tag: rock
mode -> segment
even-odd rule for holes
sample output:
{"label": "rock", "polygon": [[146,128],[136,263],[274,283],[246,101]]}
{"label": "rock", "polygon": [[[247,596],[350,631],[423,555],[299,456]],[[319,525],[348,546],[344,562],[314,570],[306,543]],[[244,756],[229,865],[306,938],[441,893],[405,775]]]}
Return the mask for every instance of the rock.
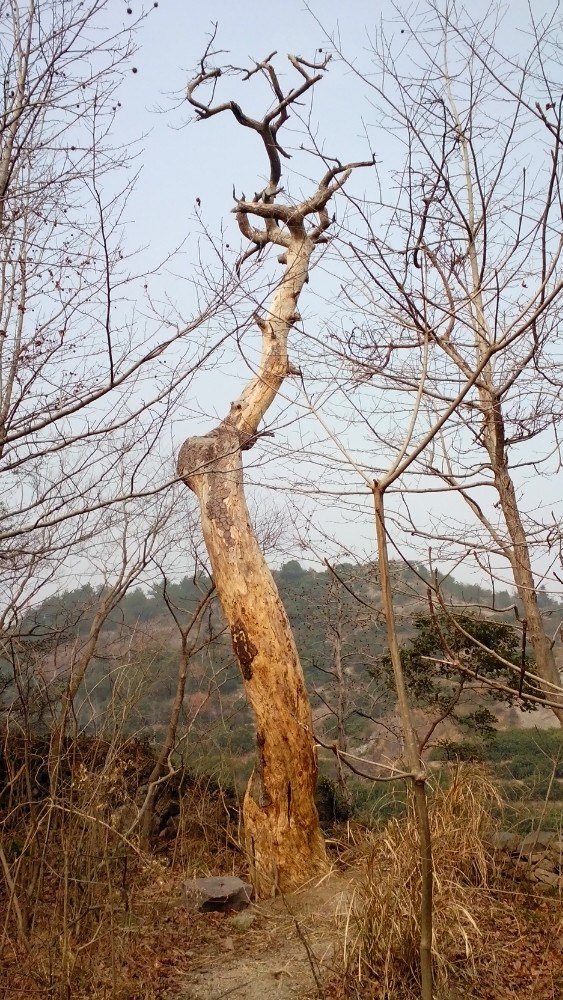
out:
{"label": "rock", "polygon": [[529,871],[530,867],[527,859],[523,858],[519,858],[514,861],[513,867],[520,872],[525,871]]}
{"label": "rock", "polygon": [[555,887],[558,887],[560,883],[560,876],[553,872],[551,872],[538,868],[536,868],[533,873],[535,881]]}
{"label": "rock", "polygon": [[528,856],[529,863],[532,865],[537,865],[544,861],[548,856],[546,851],[542,852],[533,853]]}
{"label": "rock", "polygon": [[491,842],[494,849],[509,852],[519,852],[522,841],[520,837],[516,834],[508,832],[500,832],[493,835]]}
{"label": "rock", "polygon": [[520,842],[523,854],[524,852],[538,849],[550,847],[556,838],[556,834],[553,832],[547,832],[537,831],[529,834],[523,838]]}
{"label": "rock", "polygon": [[545,859],[538,863],[535,867],[534,871],[553,873],[555,872],[555,866],[549,859]]}
{"label": "rock", "polygon": [[134,802],[128,800],[117,807],[113,812],[110,820],[112,827],[120,833],[124,834],[134,823],[138,815],[138,810]]}
{"label": "rock", "polygon": [[189,910],[198,910],[203,912],[214,911],[224,912],[241,910],[248,906],[252,897],[252,886],[233,876],[220,876],[186,880],[183,885],[186,904]]}
{"label": "rock", "polygon": [[244,932],[250,929],[256,921],[256,914],[248,911],[243,911],[234,915],[229,921],[232,927],[238,932]]}

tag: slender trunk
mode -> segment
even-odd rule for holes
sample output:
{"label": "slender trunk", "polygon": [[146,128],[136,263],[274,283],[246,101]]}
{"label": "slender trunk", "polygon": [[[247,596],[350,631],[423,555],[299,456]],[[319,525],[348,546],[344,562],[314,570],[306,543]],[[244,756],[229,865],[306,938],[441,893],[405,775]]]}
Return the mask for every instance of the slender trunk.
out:
{"label": "slender trunk", "polygon": [[78,657],[72,657],[70,672],[66,687],[62,695],[59,712],[51,731],[49,755],[49,773],[50,791],[53,798],[57,798],[57,789],[64,748],[65,735],[69,719],[73,714],[73,704],[89,665],[94,656],[99,637],[109,611],[104,601],[94,616],[86,641]]}
{"label": "slender trunk", "polygon": [[[346,719],[348,708],[348,696],[346,672],[342,660],[342,636],[341,632],[342,610],[342,605],[339,597],[338,606],[338,623],[332,628],[333,660],[334,672],[337,684],[337,705],[336,709],[337,731],[337,743],[339,751],[347,752],[346,724]],[[349,806],[351,801],[350,791],[347,780],[347,772],[339,752],[336,756],[338,784],[344,802]]]}
{"label": "slender trunk", "polygon": [[425,780],[415,780],[413,783],[414,791],[415,813],[419,838],[419,845],[421,876],[420,946],[421,992],[421,1000],[432,1000],[433,994],[433,974],[432,951],[433,919],[433,870],[432,843],[429,819],[426,785]]}
{"label": "slender trunk", "polygon": [[551,708],[562,727],[563,725],[563,697],[555,691],[551,685],[561,686],[561,680],[551,643],[546,633],[537,598],[537,587],[531,565],[529,546],[519,509],[514,485],[503,454],[497,449],[494,462],[491,456],[495,484],[511,544],[509,557],[516,587],[527,625],[527,635],[534,654],[536,672],[546,683],[542,687],[545,694],[551,701],[561,700],[561,708]]}
{"label": "slender trunk", "polygon": [[175,695],[168,723],[166,735],[148,780],[148,790],[141,810],[140,839],[140,845],[143,850],[148,850],[150,846],[151,834],[154,818],[154,810],[159,779],[164,775],[165,769],[175,745],[178,723],[184,699],[187,676],[187,669],[190,655],[186,638],[183,634]]}
{"label": "slender trunk", "polygon": [[170,758],[176,744],[176,738],[180,714],[183,706],[187,677],[188,665],[197,641],[197,636],[189,642],[189,636],[195,626],[199,629],[202,613],[207,606],[214,590],[212,585],[201,600],[187,628],[183,627],[167,597],[165,588],[165,600],[180,631],[181,641],[178,672],[175,695],[171,709],[165,737],[148,780],[148,790],[140,812],[140,845],[145,850],[149,849],[158,784],[164,775],[166,766],[170,766]]}
{"label": "slender trunk", "polygon": [[542,688],[549,701],[561,699],[561,709],[552,707],[554,714],[563,727],[563,698],[553,687],[562,685],[551,643],[546,633],[537,598],[537,587],[532,568],[529,543],[522,520],[515,488],[507,460],[504,417],[501,402],[492,385],[492,375],[488,372],[490,384],[479,391],[483,424],[483,443],[490,460],[493,479],[510,544],[506,544],[505,553],[510,564],[515,584],[527,625],[527,636],[533,651],[536,671],[543,681]]}
{"label": "slender trunk", "polygon": [[[478,389],[483,423],[483,443],[489,457],[495,485],[510,542],[506,547],[505,553],[510,563],[516,587],[527,621],[527,631],[534,654],[537,673],[546,683],[543,689],[550,700],[554,699],[553,685],[559,686],[561,681],[550,641],[546,635],[537,599],[537,590],[531,563],[529,542],[525,532],[507,458],[504,420],[501,397],[495,389],[492,363],[488,362],[482,373],[483,385]],[[493,341],[486,319],[476,242],[477,233],[484,228],[476,224],[472,174],[467,140],[463,132],[452,97],[450,98],[460,132],[460,140],[464,163],[470,232],[468,250],[472,285],[471,310],[475,341],[476,360],[481,360]],[[561,708],[551,709],[563,727],[563,698]]]}
{"label": "slender trunk", "polygon": [[421,978],[421,1000],[433,1000],[432,938],[433,934],[433,862],[426,787],[426,774],[420,751],[411,711],[397,637],[386,535],[383,491],[374,483],[373,491],[377,542],[379,578],[386,624],[388,645],[404,739],[405,758],[410,772],[414,797],[415,815],[419,839],[419,852],[421,883],[420,940],[419,947]]}

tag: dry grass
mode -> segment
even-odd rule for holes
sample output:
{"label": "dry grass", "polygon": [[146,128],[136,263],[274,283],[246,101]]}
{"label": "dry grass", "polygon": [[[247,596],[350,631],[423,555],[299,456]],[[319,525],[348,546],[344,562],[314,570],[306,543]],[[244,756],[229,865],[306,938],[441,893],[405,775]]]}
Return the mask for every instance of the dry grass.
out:
{"label": "dry grass", "polygon": [[[418,995],[418,959],[421,888],[419,868],[419,847],[413,804],[410,800],[406,819],[391,820],[383,832],[370,834],[366,862],[366,874],[355,892],[346,921],[345,948],[345,969],[350,994],[361,996],[366,985],[370,996],[401,998]],[[470,977],[481,937],[479,915],[484,903],[494,862],[484,840],[491,831],[493,806],[500,806],[498,792],[483,769],[473,765],[457,767],[449,787],[436,790],[429,807],[435,872],[433,950],[437,996],[450,997],[446,985],[454,970]]]}
{"label": "dry grass", "polygon": [[[187,874],[226,872],[236,863],[237,816],[218,786],[189,778],[177,793],[180,809],[175,828],[155,843],[152,855],[139,850],[137,831],[127,838],[117,817],[124,808],[125,828],[137,808],[139,773],[146,769],[146,760],[138,761],[129,746],[100,746],[85,741],[78,747],[70,743],[55,795],[45,788],[36,802],[25,795],[27,782],[10,782],[11,794],[0,801],[0,886],[0,997],[6,1000],[38,995],[54,1000],[110,997],[114,1000],[144,1000],[162,995],[162,989],[192,964],[196,940],[206,928],[197,926],[182,907],[181,883]],[[42,746],[36,749],[33,775],[45,764],[46,751]]]}

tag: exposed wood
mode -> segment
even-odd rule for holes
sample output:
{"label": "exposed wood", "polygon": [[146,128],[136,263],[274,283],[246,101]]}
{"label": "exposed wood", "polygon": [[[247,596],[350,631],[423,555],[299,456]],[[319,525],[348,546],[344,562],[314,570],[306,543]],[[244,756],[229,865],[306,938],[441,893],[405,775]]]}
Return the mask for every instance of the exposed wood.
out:
{"label": "exposed wood", "polygon": [[[254,445],[261,421],[288,375],[295,374],[288,359],[287,338],[298,318],[298,300],[308,276],[312,254],[330,225],[326,204],[346,180],[355,164],[328,169],[311,197],[298,204],[280,201],[281,156],[285,155],[278,141],[278,130],[287,119],[289,106],[321,79],[325,64],[312,66],[292,56],[289,60],[305,81],[285,96],[269,59],[247,73],[263,72],[277,101],[261,122],[250,118],[232,100],[211,108],[194,95],[201,84],[216,82],[220,71],[207,69],[203,58],[200,72],[188,88],[188,99],[201,119],[230,110],[239,124],[259,134],[270,164],[270,181],[254,200],[238,199],[234,209],[240,230],[252,245],[242,258],[243,262],[255,249],[273,244],[284,248],[280,261],[284,269],[266,313],[255,318],[261,335],[261,360],[256,374],[233,403],[227,416],[208,434],[186,440],[179,453],[178,474],[199,499],[202,527],[217,591],[228,624],[247,694],[255,715],[257,734],[257,759],[244,799],[244,831],[252,881],[259,896],[294,889],[327,868],[325,849],[314,800],[317,766],[310,707],[302,670],[288,618],[254,532],[245,500],[242,453]],[[252,224],[250,216],[260,221],[261,229]]]}
{"label": "exposed wood", "polygon": [[[202,527],[214,580],[231,635],[247,693],[257,721],[257,761],[244,801],[245,838],[255,887],[260,895],[292,889],[324,869],[326,862],[324,844],[313,799],[317,773],[309,700],[297,651],[282,602],[251,525],[244,492],[242,450],[254,431],[266,401],[273,399],[288,367],[284,357],[287,332],[282,334],[280,343],[269,328],[264,335],[263,362],[269,377],[262,382],[254,381],[234,404],[228,417],[211,434],[186,441],[179,454],[179,473],[199,499]],[[277,327],[279,328],[284,301],[293,316],[298,283],[291,281],[291,290],[284,289],[278,299]],[[304,259],[311,249],[305,241],[296,251]],[[305,273],[303,259],[299,267],[303,280]]]}

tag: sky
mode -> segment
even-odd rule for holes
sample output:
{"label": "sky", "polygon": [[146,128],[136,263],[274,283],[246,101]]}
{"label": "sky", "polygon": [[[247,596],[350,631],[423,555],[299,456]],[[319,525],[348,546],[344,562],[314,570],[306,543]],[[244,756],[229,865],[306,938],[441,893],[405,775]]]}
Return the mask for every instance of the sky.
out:
{"label": "sky", "polygon": [[[200,60],[215,22],[218,26],[216,47],[226,51],[215,60],[246,66],[277,49],[282,77],[286,82],[294,74],[286,58],[286,52],[312,58],[320,47],[327,51],[326,31],[314,20],[317,13],[329,33],[337,31],[343,43],[354,52],[366,47],[365,27],[378,16],[373,4],[363,0],[348,6],[342,22],[343,5],[335,2],[311,4],[310,13],[300,0],[291,0],[283,5],[283,17],[277,5],[247,2],[199,4],[162,0],[142,28],[134,73],[126,80],[121,96],[120,134],[133,144],[140,136],[142,170],[129,206],[131,244],[148,248],[141,256],[149,268],[186,240],[185,256],[179,259],[188,272],[197,254],[201,231],[205,227],[216,236],[224,228],[232,246],[240,247],[241,238],[232,213],[234,185],[238,191],[255,191],[264,179],[266,163],[258,138],[239,128],[230,116],[220,116],[208,122],[195,122],[184,99],[186,84]],[[367,156],[360,118],[349,113],[350,73],[346,92],[343,86],[343,66],[327,74],[314,94],[314,111],[320,130],[327,126],[326,151],[349,161]],[[224,414],[248,373],[237,367],[237,380],[225,372],[213,371],[200,380],[198,391],[202,409],[213,418]],[[189,289],[180,279],[177,261],[171,275],[166,269],[148,283],[151,291],[171,298],[184,316],[189,312]],[[344,532],[350,545],[363,547],[362,532],[355,523],[344,529],[341,517],[326,516],[326,530]],[[254,82],[239,89],[239,99],[251,112],[262,113],[264,90],[257,90]],[[194,431],[188,416],[184,428],[175,428],[176,438]],[[365,552],[372,550],[372,526],[366,527]],[[142,7],[133,0],[122,6],[138,13]],[[231,97],[233,81],[229,80],[223,94]],[[188,411],[198,407],[190,398]],[[279,495],[272,500],[278,506]]]}
{"label": "sky", "polygon": [[[219,116],[208,122],[193,122],[184,98],[185,87],[205,47],[215,21],[218,25],[216,47],[229,51],[216,59],[244,66],[277,50],[283,67],[286,52],[312,58],[316,51],[330,47],[326,36],[336,35],[350,59],[369,72],[369,43],[381,18],[387,20],[390,32],[399,32],[414,19],[418,4],[325,0],[312,0],[307,8],[301,0],[287,0],[282,4],[244,0],[235,3],[217,0],[206,3],[160,0],[141,30],[134,70],[125,81],[121,97],[120,139],[138,144],[141,173],[128,207],[130,244],[142,248],[141,259],[149,269],[185,240],[185,252],[170,271],[165,268],[151,281],[157,296],[166,294],[185,316],[191,307],[189,290],[178,271],[196,258],[203,228],[217,236],[222,230],[235,247],[241,242],[231,210],[233,187],[248,192],[258,189],[265,170],[257,137],[237,127],[230,116]],[[346,160],[366,157],[365,127],[378,131],[363,92],[348,69],[335,61],[315,92],[313,110],[319,139],[328,153]],[[212,372],[203,378],[200,389],[202,405],[209,417],[224,414],[245,373],[235,367],[231,373]],[[326,532],[339,531],[344,544],[368,554],[373,545],[372,525],[328,511],[325,516]],[[506,41],[516,54],[520,45],[519,25],[528,17],[528,3],[514,0],[507,6]],[[126,22],[128,6],[137,15],[143,6],[135,0],[115,4],[115,17]],[[260,101],[248,84],[237,92],[242,102],[247,93],[250,112],[260,110]],[[490,4],[478,0],[470,5],[475,18],[487,12]],[[383,145],[375,150],[377,159],[389,165],[389,152]],[[553,10],[553,4],[535,3],[534,16]],[[175,434],[189,433],[188,423],[175,429]],[[325,291],[326,275],[319,279],[321,296]],[[306,161],[297,159],[293,162],[306,171]]]}
{"label": "sky", "polygon": [[[284,0],[283,4],[250,0],[213,0],[204,4],[182,0],[160,0],[141,31],[135,69],[123,91],[122,128],[132,141],[144,133],[143,173],[138,184],[135,203],[135,232],[148,238],[153,248],[168,252],[171,244],[184,238],[191,229],[196,197],[202,202],[204,220],[215,224],[222,218],[236,234],[235,222],[230,216],[233,183],[240,189],[251,189],[256,182],[257,140],[221,117],[205,123],[193,123],[178,134],[175,130],[191,118],[185,102],[175,113],[173,109],[183,97],[186,85],[204,50],[213,24],[219,26],[216,46],[230,54],[217,59],[245,66],[277,49],[282,67],[286,52],[311,58],[319,47],[327,51],[327,34],[339,37],[342,48],[360,67],[370,68],[370,40],[383,16],[389,29],[400,32],[403,21],[408,25],[419,4],[378,2],[371,0],[312,0],[306,7],[302,0]],[[370,113],[360,87],[354,87],[350,72],[335,63],[315,93],[315,114],[321,136],[341,159],[353,159],[366,151],[361,122]],[[503,6],[511,13],[505,29],[516,51],[519,45],[518,22],[527,19],[527,0],[513,0]],[[473,0],[469,7],[475,19],[491,7],[489,0]],[[134,0],[119,0],[115,6],[136,13],[148,5]],[[555,7],[544,1],[533,4],[536,18]],[[257,100],[247,84],[250,106],[259,111]]]}
{"label": "sky", "polygon": [[[300,0],[286,0],[282,7],[271,3],[237,2],[185,3],[180,0],[162,0],[144,27],[137,62],[138,73],[133,75],[124,94],[127,127],[132,137],[147,129],[152,131],[145,144],[144,175],[138,188],[145,210],[145,226],[159,240],[163,217],[167,222],[165,238],[185,236],[196,197],[201,199],[205,218],[226,218],[232,205],[232,187],[249,188],[255,183],[258,146],[254,137],[240,131],[233,121],[218,119],[186,128],[179,137],[173,128],[191,117],[185,103],[179,114],[159,114],[156,109],[171,109],[184,94],[186,85],[204,50],[214,22],[218,27],[216,47],[225,50],[224,60],[245,66],[277,49],[283,73],[286,52],[311,58],[319,47],[327,47],[323,31]],[[341,156],[353,157],[358,124],[348,111],[339,73],[329,74],[315,95],[317,117],[329,123],[335,148],[346,147]],[[329,32],[339,29],[344,43],[354,50],[365,46],[364,25],[373,20],[377,13],[374,4],[361,0],[346,5],[344,24],[339,24],[344,4],[331,1],[311,4],[311,11],[320,11]],[[259,110],[255,92],[247,86],[250,104]],[[128,4],[135,13],[135,0]],[[287,64],[286,79],[291,69]]]}

